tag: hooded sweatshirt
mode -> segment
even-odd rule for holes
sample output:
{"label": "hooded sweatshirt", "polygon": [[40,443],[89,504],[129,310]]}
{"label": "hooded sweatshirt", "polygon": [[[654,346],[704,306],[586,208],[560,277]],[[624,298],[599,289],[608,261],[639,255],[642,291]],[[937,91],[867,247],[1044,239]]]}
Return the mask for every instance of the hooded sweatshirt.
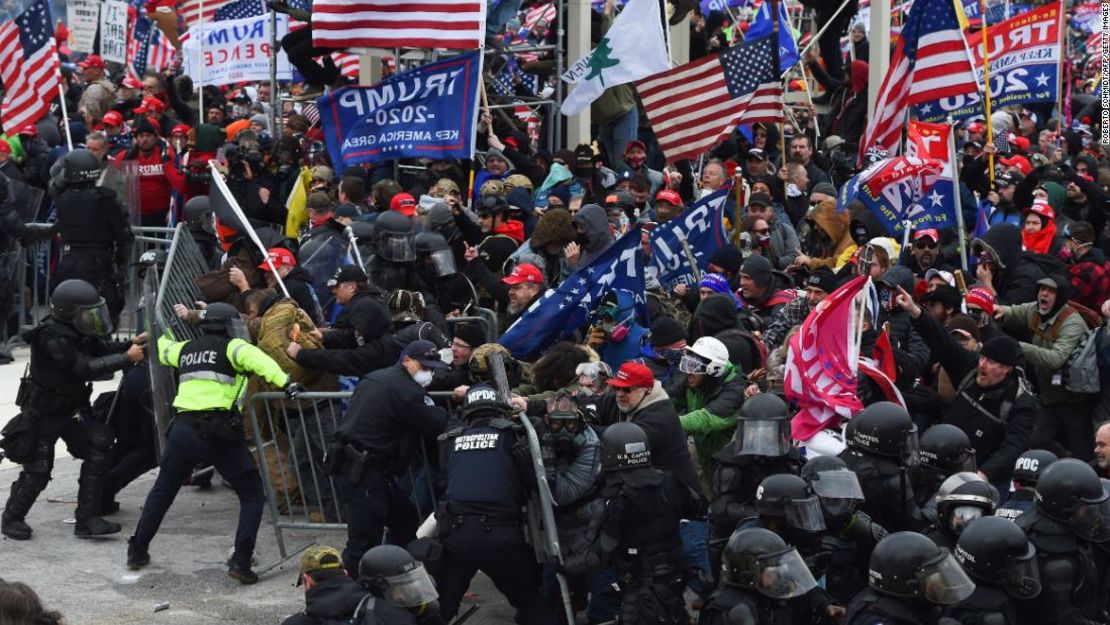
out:
{"label": "hooded sweatshirt", "polygon": [[998,302],[1002,304],[1018,304],[1035,301],[1037,293],[1037,281],[1048,275],[1048,270],[1057,269],[1060,274],[1067,273],[1060,262],[1043,255],[1027,254],[1022,252],[1022,233],[1020,229],[1010,224],[1000,224],[990,228],[982,237],[973,240],[972,249],[977,256],[982,250],[988,250],[999,262],[999,266],[993,277],[993,285],[997,295]]}
{"label": "hooded sweatshirt", "polygon": [[[822,202],[809,212],[806,218],[813,228],[820,229],[831,241],[832,248],[826,256],[816,257],[817,252],[811,249],[805,251],[813,252],[807,265],[812,270],[822,267],[827,267],[834,271],[838,271],[843,263],[838,263],[838,258],[850,247],[854,245],[850,233],[850,216],[848,211],[838,212],[835,199],[829,199]],[[806,244],[810,243],[807,236]]]}
{"label": "hooded sweatshirt", "polygon": [[369,593],[354,580],[346,576],[341,576],[322,581],[305,592],[305,612],[294,615],[283,621],[283,625],[306,625],[324,622],[330,620],[340,621],[349,618],[354,612],[360,603]]}
{"label": "hooded sweatshirt", "polygon": [[614,239],[611,233],[607,213],[602,207],[596,204],[590,204],[582,207],[574,218],[574,223],[581,225],[587,238],[581,249],[578,266],[582,267],[589,264],[613,244]]}

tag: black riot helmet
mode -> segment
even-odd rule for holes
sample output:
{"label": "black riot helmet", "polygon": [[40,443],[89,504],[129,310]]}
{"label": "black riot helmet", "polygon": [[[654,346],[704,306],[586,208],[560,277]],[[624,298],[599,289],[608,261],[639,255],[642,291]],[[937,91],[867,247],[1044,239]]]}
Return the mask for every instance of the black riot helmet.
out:
{"label": "black riot helmet", "polygon": [[957,561],[976,583],[1003,587],[1009,596],[1020,599],[1032,599],[1041,592],[1041,585],[1035,547],[1028,540],[1023,530],[1010,520],[1002,517],[987,516],[974,521],[967,526],[961,534],[953,554]]}
{"label": "black riot helmet", "polygon": [[965,471],[973,472],[977,470],[975,459],[975,450],[972,446],[969,438],[963,430],[951,424],[939,424],[931,426],[920,435],[920,466],[935,471],[942,476],[946,476]]}
{"label": "black riot helmet", "polygon": [[88,185],[94,184],[98,181],[101,174],[101,162],[93,153],[86,149],[75,149],[62,156],[63,179],[67,186]]}
{"label": "black riot helmet", "polygon": [[999,505],[1000,495],[995,487],[975,473],[961,472],[948,477],[940,486],[935,496],[939,523],[958,536],[968,524],[979,518],[992,515]]}
{"label": "black riot helmet", "polygon": [[449,206],[445,202],[437,201],[428,208],[426,215],[428,223],[428,227],[432,230],[442,235],[449,242],[455,240],[461,235],[455,223],[454,216]]}
{"label": "black riot helmet", "polygon": [[828,525],[834,519],[843,522],[854,512],[856,504],[865,499],[856,473],[850,469],[844,461],[835,456],[817,456],[808,460],[801,469],[800,474],[818,498]]}
{"label": "black riot helmet", "polygon": [[619,422],[606,428],[601,436],[602,452],[602,469],[610,471],[632,469],[651,466],[651,451],[646,433],[638,425],[628,422]]}
{"label": "black riot helmet", "polygon": [[510,412],[509,406],[502,402],[496,390],[486,384],[477,384],[469,387],[465,396],[460,412],[460,417],[467,421],[482,418],[506,418]]}
{"label": "black riot helmet", "polygon": [[396,211],[384,211],[375,222],[374,229],[374,238],[377,254],[387,261],[402,263],[411,262],[416,259],[414,246],[413,225],[412,220]]}
{"label": "black riot helmet", "polygon": [[1110,540],[1110,501],[1097,474],[1091,466],[1077,459],[1068,458],[1055,461],[1041,473],[1036,489],[1035,504],[1038,511],[1051,519],[1068,524],[1074,534],[1088,541],[1100,543]]}
{"label": "black riot helmet", "polygon": [[788,525],[800,530],[813,532],[822,531],[826,528],[819,500],[804,479],[794,474],[781,473],[768,476],[757,487],[755,497],[755,506],[759,515],[765,517],[785,518]]}
{"label": "black riot helmet", "polygon": [[938,605],[951,605],[967,599],[974,592],[975,584],[947,550],[936,545],[932,540],[916,532],[902,531],[891,534],[880,541],[872,551],[869,568],[869,584],[872,589],[881,594],[907,599],[921,598]]}
{"label": "black riot helmet", "polygon": [[230,304],[222,302],[217,302],[208,305],[201,313],[201,319],[199,325],[202,332],[206,334],[216,334],[229,335],[233,324],[241,319],[238,310]]}
{"label": "black riot helmet", "polygon": [[779,535],[765,528],[750,528],[736,530],[730,537],[722,554],[722,580],[726,585],[754,590],[769,598],[783,600],[800,596],[815,588],[817,584],[804,561],[795,548],[788,546]]}
{"label": "black riot helmet", "polygon": [[1022,453],[1015,462],[1012,478],[1013,482],[1025,487],[1036,487],[1040,475],[1048,466],[1060,459],[1057,455],[1050,451],[1042,449],[1032,449]]}
{"label": "black riot helmet", "polygon": [[208,196],[202,195],[191,198],[186,203],[183,210],[184,219],[189,227],[195,230],[200,229],[212,234],[216,234],[214,218],[214,212],[210,204]]}
{"label": "black riot helmet", "polygon": [[94,286],[85,280],[69,279],[60,283],[51,294],[51,306],[53,318],[71,325],[80,333],[87,336],[104,337],[111,333],[113,328],[110,315],[105,301]]}
{"label": "black riot helmet", "polygon": [[405,608],[417,608],[434,602],[438,597],[434,584],[423,565],[403,548],[395,545],[379,545],[366,552],[359,561],[358,582],[364,587],[394,605]]}
{"label": "black riot helmet", "polygon": [[457,273],[454,254],[443,235],[437,232],[426,232],[419,232],[415,237],[414,242],[415,253],[422,263],[426,264],[435,277],[442,278]]}
{"label": "black riot helmet", "polygon": [[845,439],[848,447],[867,454],[887,459],[905,466],[915,466],[919,459],[917,429],[907,411],[902,407],[890,402],[878,402],[865,408],[848,421],[845,433]]}
{"label": "black riot helmet", "polygon": [[739,443],[739,454],[772,457],[780,457],[787,454],[791,447],[790,422],[789,408],[784,400],[772,393],[759,393],[744,401],[740,409],[735,438]]}

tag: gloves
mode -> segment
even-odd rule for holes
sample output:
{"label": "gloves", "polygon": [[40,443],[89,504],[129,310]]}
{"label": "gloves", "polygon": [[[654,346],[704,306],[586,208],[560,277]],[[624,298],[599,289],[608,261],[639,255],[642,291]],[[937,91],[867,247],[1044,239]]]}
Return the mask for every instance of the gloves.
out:
{"label": "gloves", "polygon": [[301,392],[302,393],[307,392],[307,389],[297,382],[289,381],[283,389],[286,398],[290,400],[295,400]]}

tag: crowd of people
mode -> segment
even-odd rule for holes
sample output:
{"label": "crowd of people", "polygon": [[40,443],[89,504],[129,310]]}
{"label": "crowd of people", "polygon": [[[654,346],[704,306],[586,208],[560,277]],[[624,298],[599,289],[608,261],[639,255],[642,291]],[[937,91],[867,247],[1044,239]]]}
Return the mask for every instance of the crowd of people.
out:
{"label": "crowd of people", "polygon": [[[804,62],[824,93],[782,125],[760,124],[731,136],[698,161],[666,162],[630,84],[611,87],[593,105],[597,142],[542,148],[553,129],[487,110],[480,114],[475,161],[414,160],[335,169],[309,98],[280,97],[266,83],[204,89],[204,110],[178,65],[136,81],[92,55],[63,68],[69,127],[56,115],[0,136],[0,184],[43,189],[42,206],[17,206],[14,193],[0,190],[0,234],[8,244],[47,241],[52,251],[51,315],[20,336],[32,355],[17,398],[22,413],[4,428],[0,446],[22,469],[4,505],[2,533],[11,540],[32,540],[27,514],[49,481],[59,438],[82,460],[75,531],[79,537],[119,534],[117,493],[157,464],[159,472],[127,547],[126,564],[137,571],[158,558],[156,532],[196,466],[212,465],[239,498],[240,514],[227,574],[246,585],[259,581],[251,562],[265,504],[264,477],[251,450],[242,400],[259,391],[283,390],[289,411],[312,403],[326,441],[297,441],[298,432],[272,432],[280,455],[303,443],[312,471],[331,476],[340,519],[302,494],[291,503],[348,526],[345,548],[313,547],[300,561],[306,609],[286,622],[450,623],[477,571],[487,574],[524,623],[588,622],[737,624],[808,623],[1110,623],[1110,344],[1104,335],[1110,308],[1109,164],[1100,131],[1084,37],[1070,29],[1071,111],[1051,103],[1011,106],[958,124],[956,177],[968,231],[921,227],[895,238],[860,201],[838,206],[839,191],[855,172],[866,118],[868,43],[863,25],[818,6],[816,15],[836,22]],[[869,275],[880,304],[859,319],[861,369],[852,384],[864,409],[799,436],[784,383],[793,334],[838,288]],[[553,289],[599,257],[636,224],[642,224],[646,293],[610,289],[581,327],[566,328],[533,359],[517,358],[497,340]],[[114,342],[113,329],[128,321],[128,276],[179,269],[161,251],[136,257],[134,228],[174,225],[194,243],[199,299],[154,312],[152,302],[130,302],[138,317],[154,316],[156,333]],[[665,288],[651,259],[650,231],[722,188],[729,242],[709,256],[699,277]],[[691,57],[715,53],[744,39],[746,15],[690,9]],[[489,24],[491,54],[507,59],[521,43],[519,20],[549,1],[502,2]],[[174,421],[159,433],[151,366],[175,369]],[[431,536],[419,528],[410,469],[420,474],[438,500]],[[544,84],[553,79],[549,50],[519,61]],[[91,381],[123,372],[115,398],[91,400]],[[522,45],[549,42],[559,26],[545,18],[531,25]],[[28,588],[0,582],[0,598],[42,609]],[[553,509],[559,553],[547,552],[540,512]],[[212,177],[221,176],[248,223],[227,209]],[[304,399],[302,393],[354,391],[348,402]],[[984,229],[973,234],[979,200],[987,204]],[[594,17],[599,30],[613,11],[611,3]],[[334,75],[309,93],[343,86]],[[538,430],[539,448],[530,446],[526,424]]]}

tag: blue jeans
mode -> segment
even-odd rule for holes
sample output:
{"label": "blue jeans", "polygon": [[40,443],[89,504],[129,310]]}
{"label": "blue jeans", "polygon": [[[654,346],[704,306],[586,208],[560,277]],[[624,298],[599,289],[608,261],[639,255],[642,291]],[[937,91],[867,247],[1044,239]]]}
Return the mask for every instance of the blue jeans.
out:
{"label": "blue jeans", "polygon": [[606,163],[610,168],[615,168],[615,163],[621,158],[628,143],[636,139],[638,135],[639,112],[638,107],[634,105],[629,111],[607,124],[599,125],[598,142],[603,146],[607,153],[607,159]]}
{"label": "blue jeans", "polygon": [[713,577],[710,562],[708,546],[709,525],[704,521],[684,520],[680,526],[680,534],[683,545],[683,550],[688,566],[696,572],[697,576],[689,581],[689,588],[705,600],[713,590]]}
{"label": "blue jeans", "polygon": [[245,442],[232,446],[213,446],[200,437],[194,428],[178,419],[170,428],[157,479],[146,499],[134,536],[134,544],[144,549],[149,545],[180,489],[198,462],[211,463],[236,493],[241,503],[236,533],[234,561],[241,566],[249,565],[263,513],[265,501],[262,480]]}

